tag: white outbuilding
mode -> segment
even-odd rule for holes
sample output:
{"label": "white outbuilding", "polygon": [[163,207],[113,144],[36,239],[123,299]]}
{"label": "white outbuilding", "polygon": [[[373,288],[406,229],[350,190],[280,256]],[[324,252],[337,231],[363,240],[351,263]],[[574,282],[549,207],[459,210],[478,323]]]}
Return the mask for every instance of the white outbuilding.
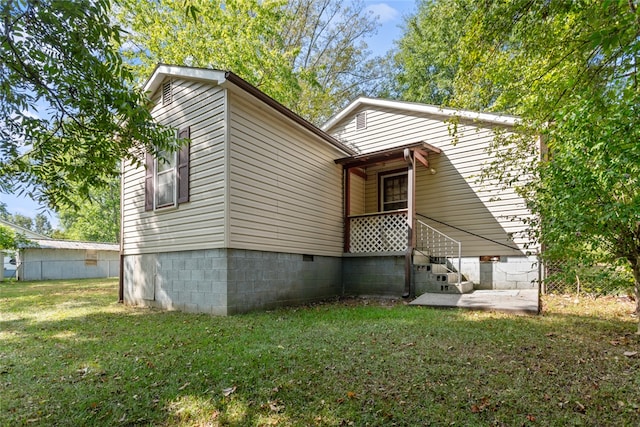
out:
{"label": "white outbuilding", "polygon": [[25,281],[40,280],[73,279],[119,277],[119,245],[107,243],[86,242],[46,239],[31,239],[29,244],[19,249],[16,260],[17,268],[16,279]]}

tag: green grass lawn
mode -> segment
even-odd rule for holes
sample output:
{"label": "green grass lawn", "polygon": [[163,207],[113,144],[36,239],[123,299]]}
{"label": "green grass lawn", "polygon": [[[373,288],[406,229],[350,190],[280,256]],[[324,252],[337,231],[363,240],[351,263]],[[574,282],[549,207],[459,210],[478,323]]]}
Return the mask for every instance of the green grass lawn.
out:
{"label": "green grass lawn", "polygon": [[545,297],[543,315],[526,317],[497,313],[425,308],[374,300],[349,300],[224,318],[127,307],[117,303],[117,282],[113,280],[0,283],[0,425],[337,425],[480,425],[571,425],[640,426],[640,342],[632,312],[635,305],[629,300],[609,298],[575,300],[568,297]]}

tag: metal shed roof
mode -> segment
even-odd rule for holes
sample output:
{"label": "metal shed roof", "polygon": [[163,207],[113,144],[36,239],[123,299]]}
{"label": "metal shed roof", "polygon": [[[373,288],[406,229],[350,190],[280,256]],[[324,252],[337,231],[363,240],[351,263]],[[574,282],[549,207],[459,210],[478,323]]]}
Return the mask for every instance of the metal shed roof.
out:
{"label": "metal shed roof", "polygon": [[87,242],[63,240],[43,239],[30,239],[30,244],[24,245],[23,249],[31,248],[48,249],[61,249],[84,250],[119,251],[119,245],[110,243]]}

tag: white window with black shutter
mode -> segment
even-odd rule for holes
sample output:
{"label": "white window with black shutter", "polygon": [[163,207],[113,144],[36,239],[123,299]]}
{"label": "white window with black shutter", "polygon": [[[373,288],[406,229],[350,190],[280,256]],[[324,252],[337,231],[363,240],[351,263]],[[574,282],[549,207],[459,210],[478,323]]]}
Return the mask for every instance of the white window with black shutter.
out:
{"label": "white window with black shutter", "polygon": [[[156,159],[151,153],[147,153],[146,157],[145,196],[145,210],[148,211],[174,207],[189,201],[189,168],[190,144],[188,140],[179,151],[173,153],[162,151]],[[190,127],[182,128],[178,133],[179,139],[190,139]]]}
{"label": "white window with black shutter", "polygon": [[155,168],[156,172],[155,177],[154,205],[156,209],[176,206],[177,202],[177,176],[176,172],[177,160],[177,152],[170,153],[163,150],[155,160]]}

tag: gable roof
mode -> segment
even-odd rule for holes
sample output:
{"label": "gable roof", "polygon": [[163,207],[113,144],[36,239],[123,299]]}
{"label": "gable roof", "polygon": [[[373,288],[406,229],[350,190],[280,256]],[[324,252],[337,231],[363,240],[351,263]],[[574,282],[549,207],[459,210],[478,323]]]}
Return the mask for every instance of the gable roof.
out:
{"label": "gable roof", "polygon": [[520,120],[514,116],[504,115],[489,113],[483,113],[466,110],[460,110],[445,108],[437,106],[412,102],[360,97],[351,103],[345,108],[329,120],[321,127],[324,131],[328,131],[345,118],[362,107],[374,107],[392,109],[426,114],[441,117],[446,120],[447,119],[456,117],[468,120],[501,125],[508,126],[513,126]]}
{"label": "gable roof", "polygon": [[306,130],[318,136],[331,145],[348,154],[355,154],[354,150],[345,145],[321,129],[309,122],[235,74],[229,71],[194,67],[180,66],[164,64],[158,64],[151,76],[144,85],[143,89],[145,92],[152,93],[156,91],[166,77],[170,76],[205,81],[215,85],[226,87],[231,84],[242,91],[251,95],[266,104],[273,109]]}
{"label": "gable roof", "polygon": [[49,237],[39,233],[35,232],[2,219],[0,219],[0,225],[13,229],[17,233],[21,234],[28,239],[50,239]]}

